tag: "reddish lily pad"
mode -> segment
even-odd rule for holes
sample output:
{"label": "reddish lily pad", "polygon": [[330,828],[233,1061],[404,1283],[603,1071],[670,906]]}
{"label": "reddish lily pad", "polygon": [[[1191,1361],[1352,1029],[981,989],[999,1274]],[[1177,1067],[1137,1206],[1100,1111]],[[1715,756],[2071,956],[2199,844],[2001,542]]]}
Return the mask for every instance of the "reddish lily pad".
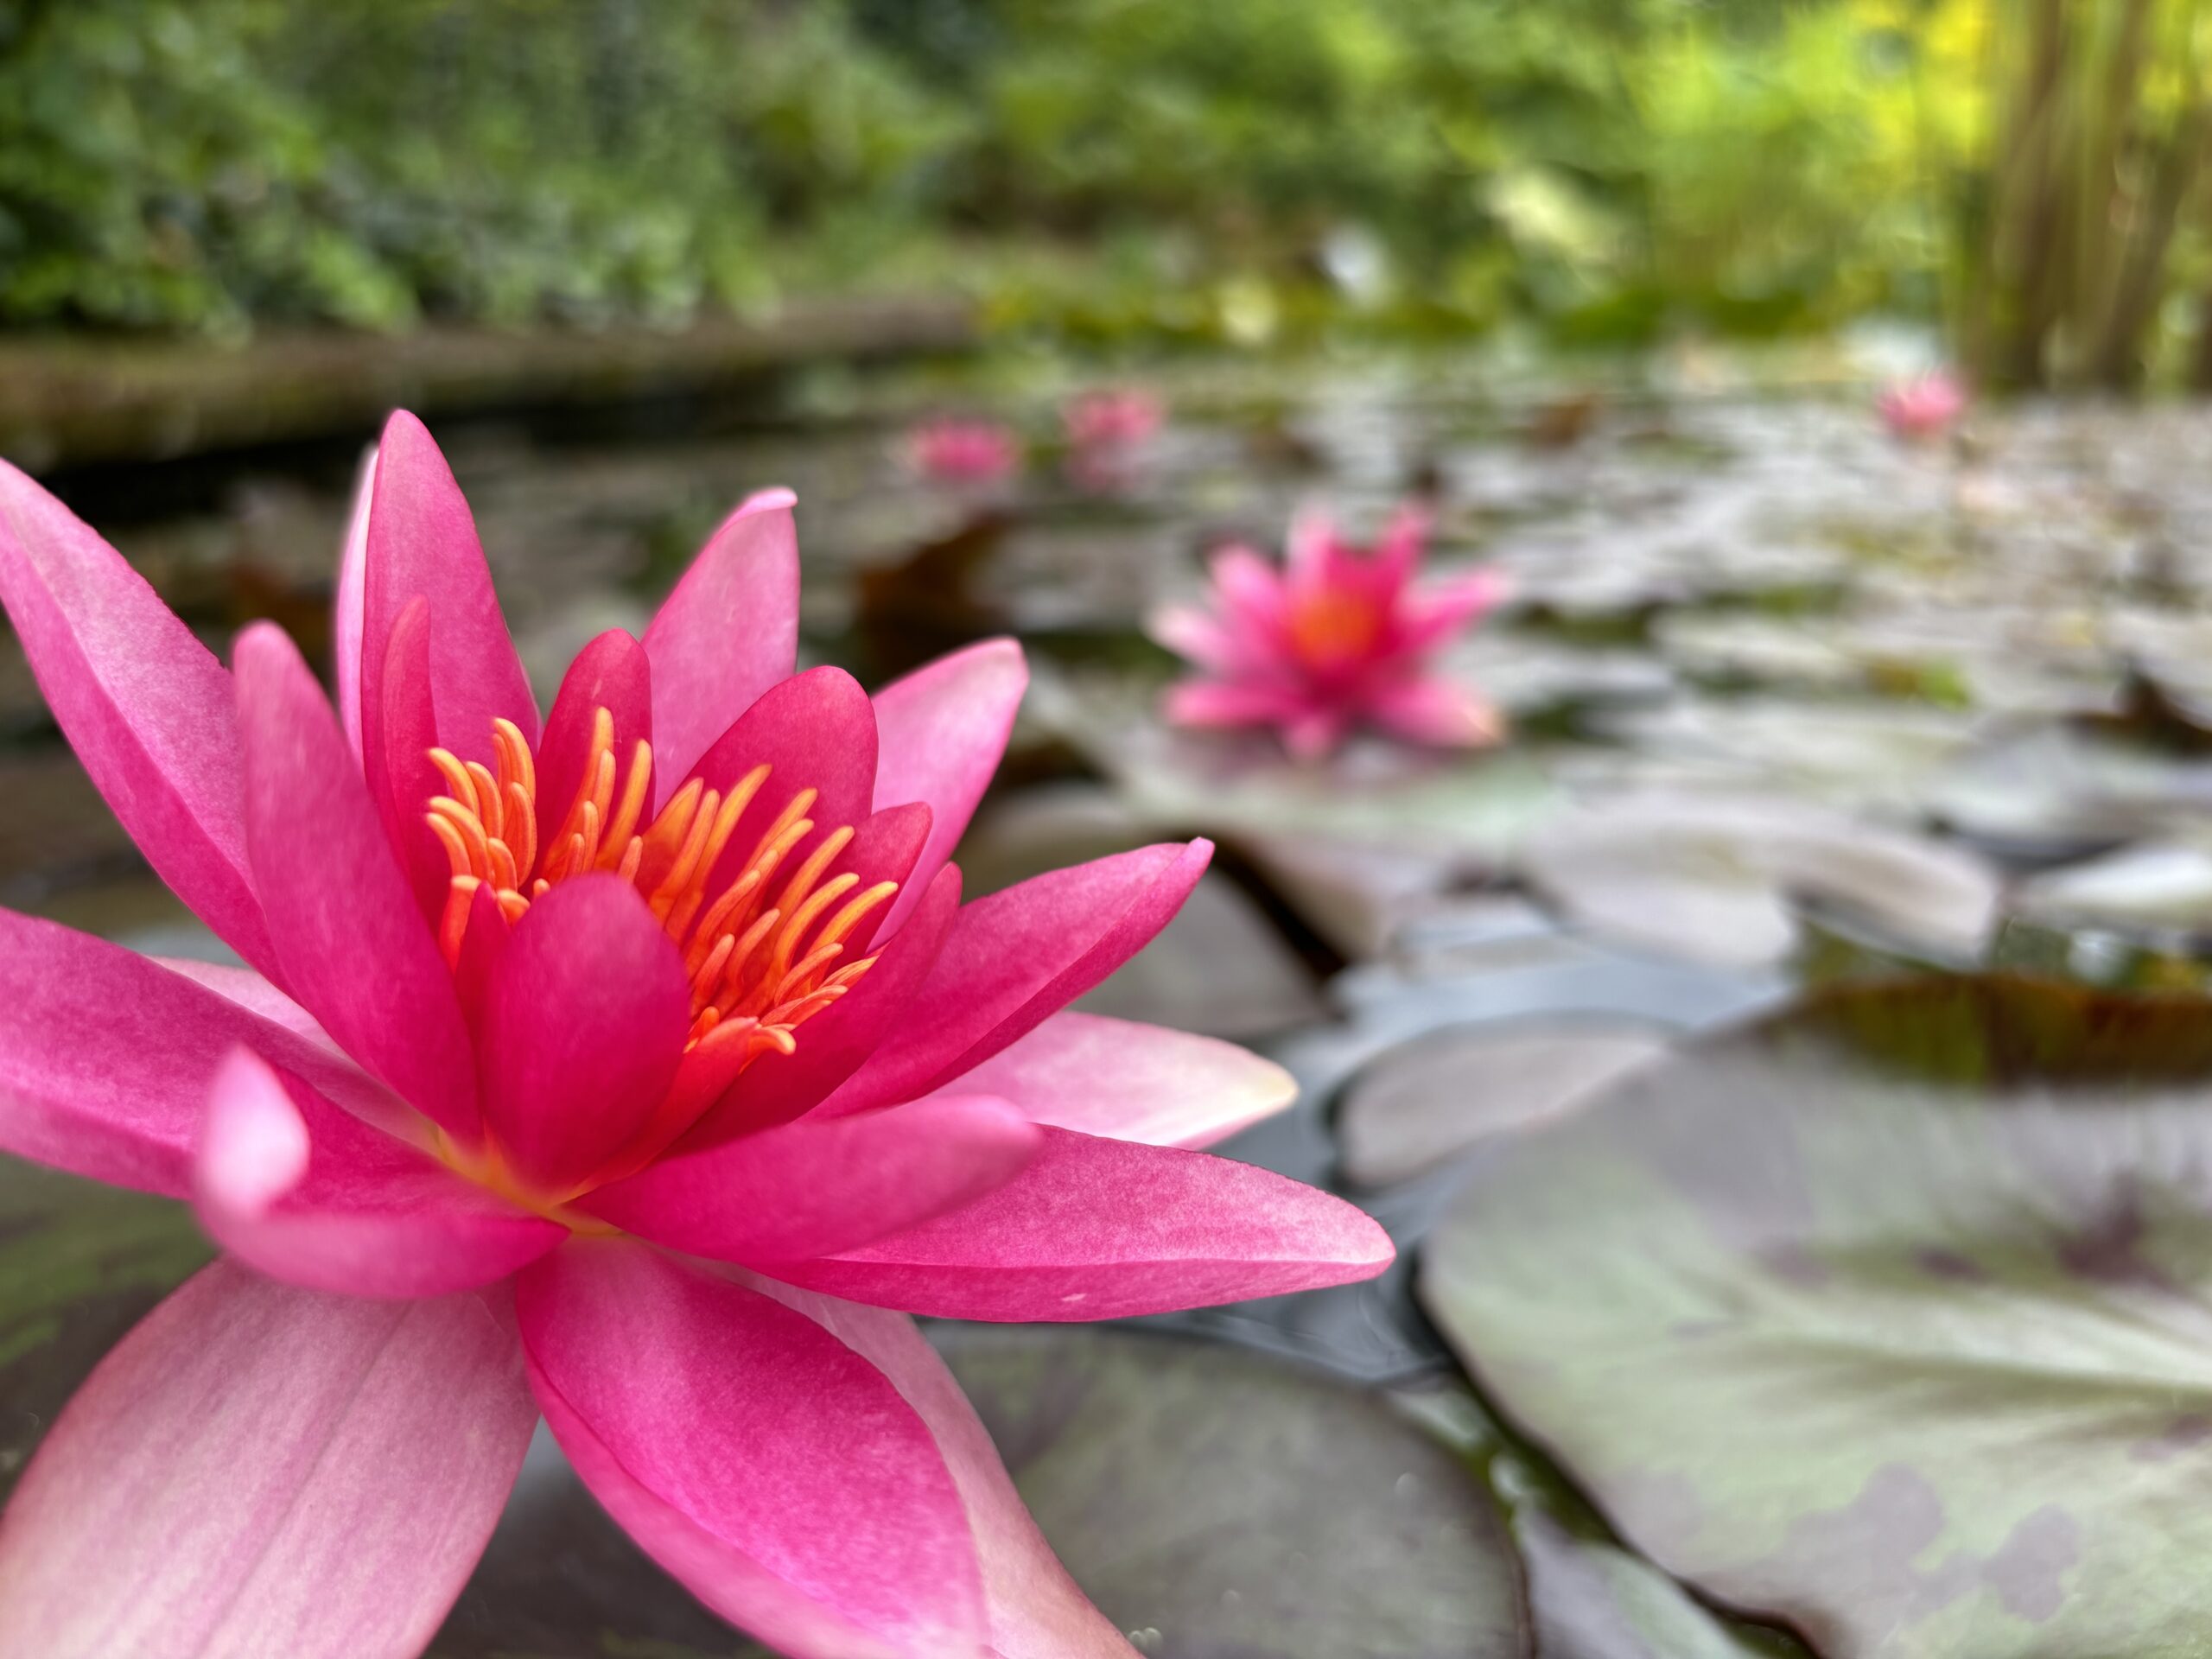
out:
{"label": "reddish lily pad", "polygon": [[1427,1247],[1421,1293],[1438,1323],[1509,1415],[1558,1457],[1635,1548],[1716,1599],[1796,1626],[1824,1653],[1919,1659],[2149,1659],[2201,1652],[2212,1595],[2192,1566],[2212,1540],[2212,1001],[2126,998],[2037,982],[1983,977],[1839,987],[1647,1071],[1587,1113],[1497,1149]]}

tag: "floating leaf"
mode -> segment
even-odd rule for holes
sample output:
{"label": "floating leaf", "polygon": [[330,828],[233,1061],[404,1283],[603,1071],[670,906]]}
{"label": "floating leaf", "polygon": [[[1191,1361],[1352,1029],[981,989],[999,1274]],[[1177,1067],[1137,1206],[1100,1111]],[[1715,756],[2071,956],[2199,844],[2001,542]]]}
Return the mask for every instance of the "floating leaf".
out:
{"label": "floating leaf", "polygon": [[2212,1001],[2119,997],[2032,981],[1974,978],[1840,988],[1684,1053],[1556,1128],[1499,1146],[1426,1249],[1423,1301],[1507,1414],[1557,1456],[1636,1548],[1725,1603],[1788,1621],[1827,1654],[1922,1659],[2152,1659],[2201,1653],[2212,1601],[2202,1575],[2172,1569],[2212,1544]]}

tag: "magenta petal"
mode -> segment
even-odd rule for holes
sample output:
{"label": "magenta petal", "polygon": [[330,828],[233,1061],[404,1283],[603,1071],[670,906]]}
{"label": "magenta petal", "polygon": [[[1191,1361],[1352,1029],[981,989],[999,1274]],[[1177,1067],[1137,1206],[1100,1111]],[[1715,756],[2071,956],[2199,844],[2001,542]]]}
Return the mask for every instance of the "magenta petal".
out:
{"label": "magenta petal", "polygon": [[1205,1147],[1289,1105],[1296,1096],[1297,1083],[1281,1066],[1234,1045],[1197,1034],[1065,1010],[947,1086],[963,1095],[986,1093],[1011,1101],[1037,1122],[1113,1139],[1188,1148]]}
{"label": "magenta petal", "polygon": [[793,849],[784,868],[792,868],[836,828],[865,824],[873,809],[878,745],[872,704],[856,681],[841,670],[823,666],[775,684],[722,734],[692,770],[709,788],[726,791],[760,763],[771,766],[770,775],[740,818],[706,891],[715,893],[738,875],[772,823],[801,790],[818,791],[807,817],[817,828]]}
{"label": "magenta petal", "polygon": [[1374,699],[1369,713],[1377,722],[1408,741],[1440,747],[1472,747],[1497,741],[1503,733],[1503,718],[1496,708],[1471,690],[1440,678],[1423,678],[1395,687]]}
{"label": "magenta petal", "polygon": [[626,632],[614,628],[596,637],[573,659],[555,699],[536,758],[537,795],[537,845],[550,857],[552,842],[576,801],[593,743],[596,710],[607,709],[613,724],[618,780],[626,775],[635,742],[653,741],[651,680],[644,648]]}
{"label": "magenta petal", "polygon": [[1302,719],[1309,713],[1306,696],[1291,689],[1197,679],[1171,685],[1164,697],[1165,715],[1173,723],[1197,728],[1234,728],[1261,724],[1281,724]]}
{"label": "magenta petal", "polygon": [[1015,1176],[1036,1153],[1042,1133],[1009,1103],[982,1096],[943,1096],[877,1112],[833,1119],[803,1119],[702,1150],[664,1158],[639,1174],[582,1198],[574,1207],[655,1243],[696,1255],[743,1263],[779,1262],[851,1249],[965,1204]]}
{"label": "magenta petal", "polygon": [[483,1004],[480,1053],[484,1116],[512,1166],[526,1179],[559,1191],[589,1177],[644,1126],[675,1076],[690,1017],[689,988],[678,953],[634,888],[611,874],[596,874],[563,882],[537,901],[518,924],[494,967]]}
{"label": "magenta petal", "polygon": [[518,1470],[536,1421],[509,1313],[480,1294],[398,1305],[292,1289],[220,1261],[183,1285],[105,1357],[48,1432],[0,1523],[0,1652],[54,1659],[206,1659],[213,1655],[284,1656],[284,1659],[411,1659],[430,1641],[482,1551]]}
{"label": "magenta petal", "polygon": [[360,696],[368,518],[373,497],[377,451],[372,446],[364,457],[356,485],[334,595],[332,639],[334,677],[341,724],[358,757],[363,751]]}
{"label": "magenta petal", "polygon": [[434,1297],[499,1282],[568,1238],[566,1228],[507,1205],[421,1152],[378,1132],[323,1100],[297,1078],[283,1077],[249,1051],[240,1048],[227,1061],[214,1084],[196,1169],[195,1196],[200,1216],[212,1236],[237,1258],[273,1278],[308,1289],[393,1300]]}
{"label": "magenta petal", "polygon": [[0,1150],[117,1185],[181,1198],[189,1192],[192,1154],[204,1116],[208,1083],[231,1050],[242,1044],[298,1072],[363,1114],[389,1119],[396,1106],[382,1089],[324,1045],[143,957],[57,925],[0,910]]}
{"label": "magenta petal", "polygon": [[664,802],[725,730],[772,686],[791,675],[795,656],[798,600],[798,559],[791,510],[797,499],[786,489],[758,492],[741,505],[709,539],[651,623],[642,642],[652,665],[652,727],[658,738],[658,802]]}
{"label": "magenta petal", "polygon": [[929,978],[908,1004],[893,1039],[848,1081],[829,1103],[841,1112],[913,1097],[961,1076],[1096,985],[1153,938],[1179,908],[1210,861],[1213,845],[1202,838],[1186,845],[1160,844],[1049,873],[975,901],[961,910]]}
{"label": "magenta petal", "polygon": [[932,1315],[989,1320],[1097,1320],[1241,1300],[1372,1278],[1392,1261],[1394,1248],[1380,1226],[1357,1207],[1268,1171],[1201,1154],[1045,1128],[1042,1151],[1022,1173],[968,1206],[852,1253],[776,1268],[777,1277],[848,1300]]}
{"label": "magenta petal", "polygon": [[1010,639],[988,641],[941,658],[887,686],[874,699],[879,750],[874,801],[878,809],[919,801],[932,810],[931,834],[882,929],[894,930],[954,851],[1002,757],[1028,677],[1020,645]]}
{"label": "magenta petal", "polygon": [[420,421],[403,410],[390,416],[378,447],[366,537],[363,602],[361,728],[365,734],[384,728],[384,668],[390,631],[410,601],[419,595],[429,600],[432,621],[429,658],[440,742],[464,758],[490,760],[492,721],[499,716],[512,720],[533,744],[537,737],[537,707],[499,605],[470,511],[439,448]]}
{"label": "magenta petal", "polygon": [[[850,994],[804,1023],[798,1052],[791,1056],[769,1055],[756,1060],[690,1135],[687,1146],[711,1144],[729,1135],[788,1121],[821,1103],[874,1052],[931,971],[958,912],[962,879],[956,865],[939,870],[923,901]],[[709,1100],[729,1085],[722,1084],[700,1097]],[[690,1080],[679,1075],[679,1090]]]}
{"label": "magenta petal", "polygon": [[379,726],[367,735],[363,769],[370,794],[423,917],[434,926],[442,913],[453,874],[450,859],[426,820],[428,803],[450,788],[428,755],[438,741],[429,668],[429,602],[418,595],[402,609],[386,640]]}
{"label": "magenta petal", "polygon": [[526,1271],[518,1283],[518,1307],[532,1385],[554,1433],[587,1486],[643,1548],[712,1609],[797,1659],[976,1659],[983,1618],[978,1565],[962,1500],[927,1427],[875,1368],[803,1315],[744,1286],[691,1269],[630,1241],[577,1242]]}
{"label": "magenta petal", "polygon": [[929,1427],[966,1508],[982,1570],[988,1625],[988,1650],[995,1659],[1134,1659],[1135,1651],[1115,1625],[1089,1602],[1057,1559],[1018,1494],[987,1432],[943,1361],[906,1315],[841,1300],[748,1274],[741,1281],[808,1317],[880,1370]]}
{"label": "magenta petal", "polygon": [[289,639],[271,625],[257,624],[241,635],[235,652],[245,741],[246,819],[253,868],[289,992],[353,1057],[449,1133],[472,1141],[477,1127],[473,1054],[448,969],[403,874],[330,709]]}
{"label": "magenta petal", "polygon": [[156,873],[221,938],[265,973],[275,972],[275,957],[251,879],[240,810],[241,744],[231,677],[122,556],[22,473],[0,461],[0,594],[43,694],[85,769]]}

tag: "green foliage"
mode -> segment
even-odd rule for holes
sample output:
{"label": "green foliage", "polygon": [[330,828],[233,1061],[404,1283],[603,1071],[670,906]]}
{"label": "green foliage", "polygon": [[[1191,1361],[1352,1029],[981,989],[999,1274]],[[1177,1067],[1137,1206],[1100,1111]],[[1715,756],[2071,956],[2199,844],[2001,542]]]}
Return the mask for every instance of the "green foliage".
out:
{"label": "green foliage", "polygon": [[1382,325],[1463,327],[1527,316],[1569,338],[1634,338],[1681,321],[1739,330],[1821,325],[1876,305],[1933,314],[1952,238],[1944,228],[1979,122],[1976,25],[1995,0],[0,0],[0,322],[229,328],[294,319],[390,327],[446,315],[499,322],[683,318],[702,304],[752,305],[785,285],[957,279],[983,293],[1001,319],[1066,332],[1266,339],[1364,315]]}

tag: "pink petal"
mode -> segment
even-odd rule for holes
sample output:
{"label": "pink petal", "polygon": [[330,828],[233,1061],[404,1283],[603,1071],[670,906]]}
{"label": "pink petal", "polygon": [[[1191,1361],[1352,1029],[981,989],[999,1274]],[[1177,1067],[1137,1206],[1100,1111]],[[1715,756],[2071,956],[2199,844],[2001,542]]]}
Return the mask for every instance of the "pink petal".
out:
{"label": "pink petal", "polygon": [[1471,690],[1442,679],[1431,677],[1408,682],[1379,695],[1370,703],[1370,716],[1378,724],[1411,741],[1442,747],[1474,747],[1498,741],[1503,733],[1503,719],[1495,707]]}
{"label": "pink petal", "polygon": [[1294,514],[1285,541],[1285,562],[1287,582],[1294,589],[1306,591],[1327,586],[1343,556],[1332,517],[1325,512],[1306,507]]}
{"label": "pink petal", "polygon": [[334,677],[341,723],[357,756],[363,753],[360,697],[368,518],[373,496],[377,450],[372,445],[364,455],[356,484],[334,597],[333,627]]}
{"label": "pink petal", "polygon": [[1308,762],[1325,757],[1341,742],[1351,722],[1349,712],[1333,709],[1311,709],[1286,723],[1282,734],[1285,746],[1294,758]]}
{"label": "pink petal", "polygon": [[1370,580],[1372,591],[1386,610],[1420,568],[1431,524],[1431,516],[1420,507],[1408,506],[1395,512],[1373,550],[1370,566]]}
{"label": "pink petal", "polygon": [[1192,1148],[1206,1147],[1289,1105],[1298,1094],[1295,1080],[1281,1066],[1231,1044],[1192,1033],[1065,1010],[948,1086],[963,1094],[991,1094],[1011,1101],[1037,1122],[1113,1139]]}
{"label": "pink petal", "polygon": [[[788,1057],[770,1054],[755,1062],[732,1087],[725,1081],[698,1095],[703,1100],[728,1093],[683,1142],[688,1148],[713,1144],[736,1134],[791,1120],[822,1103],[876,1051],[931,971],[959,911],[961,877],[957,867],[947,865],[931,884],[924,899],[852,992],[801,1027],[798,1052]],[[678,1091],[691,1080],[679,1074]]]}
{"label": "pink petal", "polygon": [[1186,845],[1154,845],[1041,875],[969,904],[961,911],[929,977],[900,1016],[895,1036],[842,1087],[829,1105],[843,1112],[914,1097],[964,1074],[1100,982],[1152,939],[1179,908],[1211,859],[1213,844],[1201,838]]}
{"label": "pink petal", "polygon": [[635,889],[613,874],[595,874],[563,882],[531,906],[498,960],[484,1001],[480,1057],[484,1116],[509,1164],[523,1177],[559,1192],[594,1173],[643,1128],[675,1076],[690,1019],[690,987],[677,951]]}
{"label": "pink petal", "polygon": [[250,872],[240,811],[240,740],[231,677],[121,556],[23,474],[0,461],[0,594],[45,697],[85,769],[156,873],[219,936],[266,974],[275,972],[274,955]]}
{"label": "pink petal", "polygon": [[824,666],[783,681],[766,693],[717,739],[692,771],[711,788],[727,791],[761,763],[771,766],[770,775],[741,816],[707,889],[714,893],[739,875],[773,821],[798,792],[811,788],[818,792],[807,817],[817,828],[793,848],[782,868],[793,870],[820,841],[838,828],[865,824],[873,807],[878,746],[872,704],[856,681],[841,670]]}
{"label": "pink petal", "polygon": [[442,913],[452,875],[451,862],[436,835],[428,827],[426,808],[430,800],[450,788],[428,754],[439,742],[430,678],[430,619],[429,601],[418,595],[402,609],[386,639],[380,725],[368,734],[362,767],[369,792],[423,916],[434,926]]}
{"label": "pink petal", "polygon": [[559,689],[535,759],[537,788],[537,846],[550,853],[553,840],[575,804],[593,740],[596,710],[605,707],[613,717],[618,779],[626,776],[635,742],[654,739],[650,676],[645,650],[626,632],[614,628],[595,638],[575,658]]}
{"label": "pink petal", "polygon": [[742,1273],[741,1281],[805,1315],[882,1372],[929,1427],[966,1508],[982,1573],[990,1653],[997,1659],[1132,1659],[1134,1650],[1114,1625],[1090,1603],[1058,1561],[1023,1503],[983,1426],[944,1363],[905,1315],[837,1300]]}
{"label": "pink petal", "polygon": [[477,1128],[474,1058],[448,972],[398,865],[330,709],[289,639],[272,625],[257,624],[241,635],[235,651],[245,746],[247,830],[253,867],[289,990],[349,1054],[449,1133],[472,1142]]}
{"label": "pink petal", "polygon": [[48,1431],[0,1523],[0,1652],[59,1659],[204,1659],[212,1655],[284,1656],[284,1659],[410,1659],[428,1644],[475,1564],[512,1484],[536,1422],[509,1314],[480,1294],[395,1305],[292,1289],[220,1261],[187,1282],[110,1352]]}
{"label": "pink petal", "polygon": [[343,1053],[307,1011],[251,969],[186,958],[155,957],[155,961],[168,971],[192,981],[269,1021],[289,1029],[337,1058]]}
{"label": "pink petal", "polygon": [[967,1203],[1015,1176],[1036,1153],[1041,1133],[1013,1104],[981,1096],[942,1096],[881,1111],[833,1119],[803,1119],[701,1150],[664,1158],[639,1174],[579,1198],[574,1207],[648,1240],[690,1254],[728,1262],[778,1262],[850,1249]]}
{"label": "pink petal", "polygon": [[361,728],[364,734],[385,728],[385,657],[391,630],[410,600],[423,595],[430,606],[429,662],[440,743],[465,758],[491,760],[493,720],[508,717],[535,743],[538,728],[536,704],[497,600],[472,514],[441,452],[419,419],[402,410],[389,417],[378,448],[366,537],[363,602]]}
{"label": "pink petal", "polygon": [[1271,563],[1246,547],[1233,546],[1216,553],[1209,566],[1217,602],[1232,632],[1251,632],[1262,639],[1273,639],[1280,631],[1288,601],[1283,579]]}
{"label": "pink petal", "polygon": [[1421,653],[1433,650],[1496,606],[1507,595],[1508,583],[1503,574],[1485,569],[1438,583],[1403,600],[1394,624],[1392,648],[1401,652]]}
{"label": "pink petal", "polygon": [[1264,1170],[1201,1154],[1045,1128],[1043,1150],[1021,1174],[964,1208],[850,1253],[776,1268],[777,1277],[850,1300],[944,1317],[992,1320],[1090,1320],[1118,1318],[1274,1295],[1370,1278],[1389,1263],[1395,1251],[1382,1229],[1355,1206]]}
{"label": "pink petal", "polygon": [[1161,608],[1148,620],[1147,631],[1156,642],[1200,668],[1229,677],[1251,669],[1265,660],[1267,654],[1257,640],[1235,633],[1213,614],[1192,607],[1177,606]]}
{"label": "pink petal", "polygon": [[880,751],[874,797],[877,808],[918,801],[928,804],[933,816],[930,837],[883,929],[896,929],[957,845],[1005,751],[1028,676],[1020,645],[1010,639],[986,641],[937,660],[883,689],[874,700]]}
{"label": "pink petal", "polygon": [[798,549],[791,511],[797,499],[788,489],[770,489],[750,496],[718,527],[647,628],[643,643],[652,666],[652,730],[657,733],[660,804],[691,772],[715,741],[768,690],[791,675],[796,651],[798,585]]}
{"label": "pink petal", "polygon": [[982,1614],[978,1566],[964,1507],[927,1427],[880,1372],[807,1318],[744,1286],[692,1270],[631,1242],[577,1242],[525,1272],[518,1282],[518,1306],[532,1384],[557,1440],[594,1494],[651,1555],[715,1611],[797,1659],[952,1659],[977,1655]]}
{"label": "pink petal", "polygon": [[1166,717],[1172,722],[1189,727],[1207,728],[1284,724],[1306,717],[1310,705],[1304,694],[1272,686],[1199,680],[1182,682],[1168,689],[1164,702]]}
{"label": "pink petal", "polygon": [[500,1282],[569,1236],[566,1228],[511,1206],[427,1155],[365,1125],[243,1048],[235,1050],[215,1080],[198,1160],[194,1191],[200,1216],[212,1236],[237,1258],[275,1279],[308,1289],[387,1299],[434,1297]]}
{"label": "pink petal", "polygon": [[322,1044],[137,954],[48,922],[0,911],[0,1149],[111,1184],[181,1198],[189,1191],[192,1154],[204,1116],[208,1083],[233,1046],[244,1045],[298,1072],[350,1106],[389,1116],[395,1107],[381,1089]]}

